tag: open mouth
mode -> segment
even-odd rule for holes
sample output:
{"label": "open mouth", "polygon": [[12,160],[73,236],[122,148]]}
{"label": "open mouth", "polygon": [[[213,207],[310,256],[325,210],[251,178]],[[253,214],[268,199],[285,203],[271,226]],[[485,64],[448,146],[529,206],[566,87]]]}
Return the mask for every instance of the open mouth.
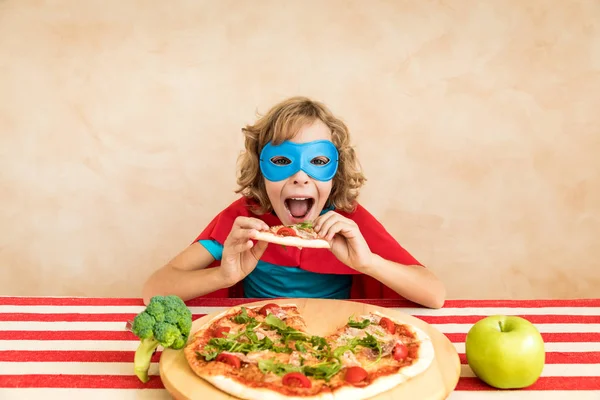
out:
{"label": "open mouth", "polygon": [[284,203],[287,210],[293,218],[298,219],[304,218],[308,215],[314,204],[314,199],[307,197],[296,197],[285,199]]}

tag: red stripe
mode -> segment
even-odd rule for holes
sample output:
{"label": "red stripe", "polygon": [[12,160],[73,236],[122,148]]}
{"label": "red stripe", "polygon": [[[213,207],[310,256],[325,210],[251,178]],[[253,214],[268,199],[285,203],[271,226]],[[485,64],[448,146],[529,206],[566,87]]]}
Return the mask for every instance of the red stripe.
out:
{"label": "red stripe", "polygon": [[[33,350],[31,351],[0,351],[0,361],[7,362],[128,362],[133,361],[134,351],[84,351],[58,350],[54,351],[48,350]],[[546,364],[600,364],[600,352],[574,352],[570,353],[548,352],[546,355]],[[467,364],[465,353],[460,353],[459,356],[462,364]],[[157,351],[153,356],[153,361],[158,363],[161,352]]]}
{"label": "red stripe", "polygon": [[444,308],[467,308],[472,307],[476,308],[493,307],[507,307],[511,308],[520,307],[530,308],[553,307],[600,307],[600,298],[595,298],[593,299],[556,299],[534,300],[449,300],[445,302]]}
{"label": "red stripe", "polygon": [[[189,306],[221,307],[229,307],[261,301],[265,301],[267,299],[255,298],[207,298],[203,299],[195,299],[185,302]],[[350,299],[346,301],[370,304],[385,307],[411,307],[418,308],[422,306],[407,300],[397,299]],[[284,298],[275,298],[278,300],[287,300]]]}
{"label": "red stripe", "polygon": [[[160,389],[165,388],[159,376],[151,376],[150,381],[144,384],[135,376],[107,375],[0,375],[0,387],[11,388],[107,388],[130,389]],[[536,383],[522,390],[600,390],[600,377],[541,377]],[[475,377],[465,377],[460,379],[455,389],[457,391],[476,391],[497,390]]]}
{"label": "red stripe", "polygon": [[89,298],[53,297],[0,297],[0,305],[21,305],[44,306],[54,305],[61,306],[144,306],[142,299],[132,298]]}
{"label": "red stripe", "polygon": [[[46,297],[0,297],[0,305],[15,305],[50,306],[54,305],[59,306],[144,306],[142,299],[130,298],[80,298]],[[253,302],[263,301],[266,299],[236,298],[199,298],[186,301],[185,303],[189,306],[222,307],[230,307]],[[387,307],[421,307],[420,305],[406,300],[396,299],[356,299],[351,301],[370,304]]]}
{"label": "red stripe", "polygon": [[[557,390],[600,390],[600,377],[587,377],[541,377],[531,386],[518,390],[538,390],[542,391]],[[498,390],[490,386],[489,386],[479,379],[475,377],[462,377],[459,381],[455,390],[458,391],[473,391]]]}
{"label": "red stripe", "polygon": [[125,328],[125,323],[129,320],[131,320],[137,315],[132,313],[114,314],[97,314],[75,313],[59,313],[55,314],[37,313],[0,313],[0,321],[30,321],[53,322],[117,322],[123,322]]}
{"label": "red stripe", "polygon": [[[52,322],[122,322],[125,324],[128,320],[132,320],[136,315],[135,313],[103,313],[99,314],[77,313],[0,313],[0,321],[29,321]],[[519,315],[534,323],[600,323],[600,315]],[[473,324],[486,316],[481,315],[453,316],[425,316],[413,315],[416,317],[430,324],[460,323],[465,324]],[[193,314],[193,320],[204,316],[207,314]]]}
{"label": "red stripe", "polygon": [[[78,313],[0,313],[0,321],[19,321],[42,322],[122,322],[124,330],[126,322],[134,319],[137,314],[133,313],[102,313],[98,314]],[[204,316],[207,314],[193,314],[192,316],[193,320]]]}
{"label": "red stripe", "polygon": [[130,376],[116,375],[60,375],[0,375],[0,387],[11,388],[104,388],[127,389],[163,389],[164,387],[159,376],[151,376],[147,383],[143,383],[134,375]]}
{"label": "red stripe", "polygon": [[[16,331],[0,331],[0,340],[92,340],[135,341],[140,340],[132,333],[126,330],[121,331]],[[541,333],[545,342],[600,342],[600,332],[588,332],[584,333]],[[445,336],[454,343],[465,343],[466,333],[445,333]]]}
{"label": "red stripe", "polygon": [[[562,324],[571,323],[600,323],[600,315],[518,315],[533,323],[558,323]],[[460,324],[472,324],[486,317],[483,315],[448,316],[427,316],[413,315],[413,316],[431,324],[445,324],[449,323]]]}
{"label": "red stripe", "polygon": [[[133,320],[137,314],[131,313],[104,313],[99,314],[77,313],[0,313],[0,321],[18,321],[41,322],[122,322],[124,330],[126,322]],[[193,320],[197,319],[206,315],[207,314],[193,314]]]}
{"label": "red stripe", "polygon": [[[526,300],[446,300],[444,308],[465,308],[472,307],[476,308],[493,307],[523,307],[528,308],[551,307],[600,307],[600,298],[593,299],[564,299]],[[142,299],[138,298],[66,297],[22,297],[0,296],[0,305],[29,305],[90,306],[123,306],[127,305],[138,306],[143,306]],[[185,302],[190,306],[209,306],[228,307],[256,301],[263,301],[266,299],[259,299],[243,298],[239,299],[219,298],[197,298]],[[350,301],[373,304],[388,307],[421,307],[409,301],[398,299],[351,299]]]}
{"label": "red stripe", "polygon": [[[565,352],[546,352],[546,364],[600,364],[600,352],[573,352],[569,353]],[[459,353],[459,357],[462,364],[467,364],[466,354],[462,353]]]}
{"label": "red stripe", "polygon": [[[588,332],[584,333],[541,333],[542,337],[545,342],[600,342],[600,332]],[[454,343],[465,343],[466,333],[444,333],[447,338]]]}
{"label": "red stripe", "polygon": [[[133,363],[135,351],[37,351],[0,351],[0,361],[5,362],[108,362],[129,362]],[[156,351],[152,357],[152,362],[159,362],[162,351]]]}
{"label": "red stripe", "polygon": [[0,331],[0,340],[99,340],[122,340],[126,341],[133,340],[140,340],[133,333],[123,330],[125,331]]}

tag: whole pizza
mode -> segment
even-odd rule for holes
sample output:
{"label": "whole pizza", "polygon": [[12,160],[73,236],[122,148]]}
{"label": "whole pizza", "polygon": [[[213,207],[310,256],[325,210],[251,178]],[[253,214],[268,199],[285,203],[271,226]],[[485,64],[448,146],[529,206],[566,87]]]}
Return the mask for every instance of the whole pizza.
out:
{"label": "whole pizza", "polygon": [[240,398],[261,400],[266,399],[365,399],[386,391],[424,372],[432,363],[434,356],[434,347],[428,335],[417,327],[397,321],[377,311],[361,315],[350,315],[344,325],[337,327],[327,336],[316,336],[308,332],[303,318],[295,304],[279,304],[270,303],[263,306],[249,307],[234,307],[214,317],[196,332],[184,351],[187,362],[196,374],[224,392]]}

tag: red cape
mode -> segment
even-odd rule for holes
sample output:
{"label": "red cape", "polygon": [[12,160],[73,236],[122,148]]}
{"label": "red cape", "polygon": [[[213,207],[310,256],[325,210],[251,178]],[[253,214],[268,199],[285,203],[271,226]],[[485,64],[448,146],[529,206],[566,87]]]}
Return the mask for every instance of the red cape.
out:
{"label": "red cape", "polygon": [[[310,272],[334,274],[347,274],[354,275],[350,299],[371,298],[403,298],[394,291],[370,276],[361,273],[345,265],[334,256],[329,249],[322,249],[285,247],[270,244],[260,260],[285,267],[298,267]],[[374,217],[361,205],[357,205],[355,211],[350,213],[337,211],[340,215],[355,221],[372,252],[377,254],[386,259],[405,265],[422,265],[410,254],[389,234],[378,220]],[[256,215],[250,210],[255,203],[248,198],[242,197],[231,204],[214,218],[195,240],[211,239],[223,244],[230,232],[235,219],[239,216],[259,218],[270,226],[281,225],[279,218],[273,213],[267,213],[263,215]],[[244,297],[243,292],[242,281],[232,287],[215,291],[201,297]],[[221,262],[217,260],[207,267],[217,267]]]}

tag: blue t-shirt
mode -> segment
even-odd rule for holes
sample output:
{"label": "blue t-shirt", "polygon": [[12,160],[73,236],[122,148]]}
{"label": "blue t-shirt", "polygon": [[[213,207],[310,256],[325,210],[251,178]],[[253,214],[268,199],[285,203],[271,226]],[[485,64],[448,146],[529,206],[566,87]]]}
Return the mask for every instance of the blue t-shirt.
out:
{"label": "blue t-shirt", "polygon": [[[280,297],[313,298],[350,299],[350,290],[352,283],[352,275],[321,274],[303,270],[298,267],[284,267],[259,260],[255,269],[243,280],[244,296],[250,298],[271,298]],[[223,246],[214,240],[198,240],[207,249],[216,260],[220,260],[222,256]],[[330,210],[324,209],[321,214]]]}

